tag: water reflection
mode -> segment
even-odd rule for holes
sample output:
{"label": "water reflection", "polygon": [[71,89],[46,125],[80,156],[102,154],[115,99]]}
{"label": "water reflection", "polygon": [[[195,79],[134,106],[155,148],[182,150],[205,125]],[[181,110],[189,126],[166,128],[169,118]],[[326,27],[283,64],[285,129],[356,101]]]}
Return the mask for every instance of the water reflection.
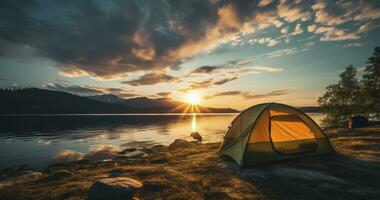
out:
{"label": "water reflection", "polygon": [[197,114],[193,113],[191,127],[191,132],[196,132],[196,115]]}
{"label": "water reflection", "polygon": [[120,115],[76,115],[70,116],[66,115],[44,116],[0,116],[0,163],[0,168],[16,164],[29,164],[36,167],[41,167],[56,160],[72,160],[88,158],[90,153],[94,157],[100,154],[94,152],[95,147],[102,145],[110,145],[123,148],[147,146],[157,144],[168,145],[177,138],[191,140],[190,133],[195,130],[200,132],[204,138],[204,142],[214,142],[218,141],[225,128],[235,116],[233,115],[202,115],[193,114],[189,115]]}
{"label": "water reflection", "polygon": [[[31,116],[0,116],[0,169],[18,164],[28,164],[37,168],[41,168],[57,160],[69,159],[74,160],[86,158],[100,158],[108,154],[115,154],[116,150],[128,148],[140,148],[144,146],[159,144],[167,145],[179,138],[189,140],[193,139],[190,135],[191,132],[199,132],[202,136],[204,142],[219,142],[226,128],[236,115],[226,114],[207,115],[201,114],[179,115],[75,115]],[[312,118],[317,119],[319,115],[313,115]]]}

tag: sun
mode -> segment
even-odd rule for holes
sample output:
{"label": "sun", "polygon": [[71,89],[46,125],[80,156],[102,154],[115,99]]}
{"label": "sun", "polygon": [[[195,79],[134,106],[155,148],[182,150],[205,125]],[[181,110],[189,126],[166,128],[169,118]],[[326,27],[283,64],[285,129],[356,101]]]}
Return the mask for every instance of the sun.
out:
{"label": "sun", "polygon": [[186,101],[190,104],[194,105],[198,105],[199,104],[201,100],[201,95],[200,97],[199,93],[193,92],[189,92],[191,93],[188,93],[186,97]]}

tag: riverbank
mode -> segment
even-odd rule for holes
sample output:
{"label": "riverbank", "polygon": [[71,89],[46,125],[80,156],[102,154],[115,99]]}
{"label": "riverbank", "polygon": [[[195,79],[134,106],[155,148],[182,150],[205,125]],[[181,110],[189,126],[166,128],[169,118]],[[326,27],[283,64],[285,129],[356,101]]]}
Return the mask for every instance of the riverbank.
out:
{"label": "riverbank", "polygon": [[181,142],[169,147],[161,146],[155,146],[150,149],[142,149],[138,151],[132,149],[121,152],[113,159],[101,161],[85,160],[51,165],[41,172],[26,171],[27,167],[16,167],[0,172],[0,199],[85,199],[92,184],[97,180],[109,177],[129,177],[143,182],[143,187],[137,190],[135,196],[140,199],[307,199],[326,199],[330,198],[341,199],[374,199],[380,195],[380,173],[380,127],[373,127],[353,130],[343,129],[332,129],[326,131],[339,155],[314,157],[291,160],[256,166],[251,168],[243,169],[239,168],[231,159],[217,154],[218,143],[204,144]]}

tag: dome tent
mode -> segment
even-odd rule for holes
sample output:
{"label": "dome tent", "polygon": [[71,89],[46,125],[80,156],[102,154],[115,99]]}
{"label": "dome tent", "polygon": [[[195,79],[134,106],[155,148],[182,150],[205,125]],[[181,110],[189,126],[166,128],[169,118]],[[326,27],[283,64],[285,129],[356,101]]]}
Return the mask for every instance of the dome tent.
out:
{"label": "dome tent", "polygon": [[266,103],[254,106],[247,109],[240,113],[232,122],[229,126],[223,138],[223,140],[219,148],[219,152],[229,156],[235,160],[239,166],[246,166],[273,161],[313,155],[322,155],[336,153],[331,145],[328,138],[321,129],[311,118],[301,111],[288,105],[276,103]]}

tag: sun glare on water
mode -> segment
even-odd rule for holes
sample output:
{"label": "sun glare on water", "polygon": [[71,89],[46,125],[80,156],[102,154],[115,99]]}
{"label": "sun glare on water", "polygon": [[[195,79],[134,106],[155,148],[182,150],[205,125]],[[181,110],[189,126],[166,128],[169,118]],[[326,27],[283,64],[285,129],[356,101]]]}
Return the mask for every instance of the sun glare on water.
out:
{"label": "sun glare on water", "polygon": [[190,104],[194,105],[198,105],[199,104],[201,100],[201,96],[198,94],[200,93],[192,92],[188,94],[187,93],[186,101]]}

